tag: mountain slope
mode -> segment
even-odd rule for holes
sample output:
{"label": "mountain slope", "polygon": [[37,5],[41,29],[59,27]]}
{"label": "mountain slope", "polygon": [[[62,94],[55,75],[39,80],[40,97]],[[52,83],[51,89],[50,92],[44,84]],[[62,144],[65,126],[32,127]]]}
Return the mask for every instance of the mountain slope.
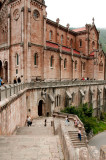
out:
{"label": "mountain slope", "polygon": [[99,41],[102,45],[103,50],[106,54],[106,29],[102,28],[98,28],[98,29],[100,32],[100,36]]}

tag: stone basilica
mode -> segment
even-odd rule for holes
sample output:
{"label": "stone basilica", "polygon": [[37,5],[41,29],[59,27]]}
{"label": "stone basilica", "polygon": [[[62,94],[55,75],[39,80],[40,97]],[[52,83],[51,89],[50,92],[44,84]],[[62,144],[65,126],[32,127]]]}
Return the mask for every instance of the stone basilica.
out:
{"label": "stone basilica", "polygon": [[102,50],[101,46],[99,46],[99,33],[94,23],[94,18],[91,24],[87,24],[82,28],[71,30],[69,24],[65,27],[59,24],[59,17],[55,22],[47,18],[46,5],[44,0],[1,0],[0,3],[0,75],[6,83],[13,83],[15,76],[20,77],[22,82],[28,82],[40,80],[41,81],[56,81],[71,80],[76,79],[80,80],[84,77],[90,79],[100,80],[104,80],[105,66],[104,54]]}

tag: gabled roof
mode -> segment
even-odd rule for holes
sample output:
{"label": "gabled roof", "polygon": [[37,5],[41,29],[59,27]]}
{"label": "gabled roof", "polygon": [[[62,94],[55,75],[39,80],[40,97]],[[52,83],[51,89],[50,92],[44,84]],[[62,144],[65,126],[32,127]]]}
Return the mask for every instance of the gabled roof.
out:
{"label": "gabled roof", "polygon": [[78,28],[71,31],[77,32],[86,31],[86,28],[84,27],[80,28]]}

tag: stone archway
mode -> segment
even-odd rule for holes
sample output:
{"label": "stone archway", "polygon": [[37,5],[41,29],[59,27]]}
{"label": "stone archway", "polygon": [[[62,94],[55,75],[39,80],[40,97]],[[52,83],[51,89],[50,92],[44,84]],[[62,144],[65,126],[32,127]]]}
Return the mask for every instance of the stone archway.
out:
{"label": "stone archway", "polygon": [[38,106],[38,116],[42,116],[43,114],[43,100],[40,100]]}
{"label": "stone archway", "polygon": [[3,72],[2,61],[0,59],[0,77],[3,78]]}
{"label": "stone archway", "polygon": [[6,84],[8,81],[8,63],[9,62],[5,61],[4,66],[4,80]]}

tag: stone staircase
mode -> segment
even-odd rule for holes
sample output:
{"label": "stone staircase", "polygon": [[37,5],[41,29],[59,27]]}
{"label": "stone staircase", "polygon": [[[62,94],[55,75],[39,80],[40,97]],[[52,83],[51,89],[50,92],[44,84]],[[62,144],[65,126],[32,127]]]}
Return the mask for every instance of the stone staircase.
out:
{"label": "stone staircase", "polygon": [[47,119],[47,125],[45,128],[44,123],[45,118],[42,117],[35,120],[34,119],[31,127],[25,126],[21,128],[18,128],[17,132],[13,135],[9,136],[0,136],[0,160],[64,160],[64,157],[60,141],[59,136],[53,134],[53,129],[51,125],[52,117],[48,118]]}
{"label": "stone staircase", "polygon": [[79,140],[78,135],[78,131],[77,130],[75,131],[69,131],[69,135],[75,149],[76,148],[87,147],[85,142],[83,134],[82,133],[81,140],[82,141]]}

